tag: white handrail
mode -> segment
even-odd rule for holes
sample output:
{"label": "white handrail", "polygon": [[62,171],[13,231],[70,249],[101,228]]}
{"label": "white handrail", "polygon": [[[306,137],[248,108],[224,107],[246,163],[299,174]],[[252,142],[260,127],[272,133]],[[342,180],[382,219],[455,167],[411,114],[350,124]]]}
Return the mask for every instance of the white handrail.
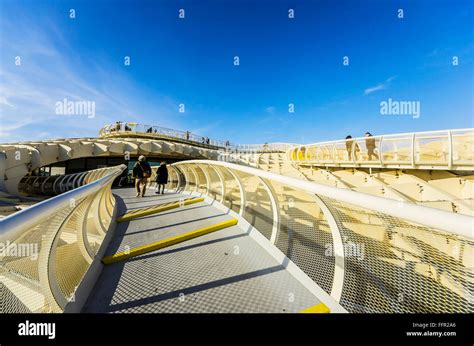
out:
{"label": "white handrail", "polygon": [[[453,132],[467,132],[471,131],[474,132],[474,128],[464,128],[466,129],[461,129],[439,130],[433,131],[411,132],[407,133],[389,134],[384,134],[383,137],[388,137],[387,140],[393,139],[398,139],[395,137],[404,137],[413,135],[417,135],[417,138],[419,138],[418,135],[422,135],[435,134],[443,133],[447,135],[449,131]],[[306,147],[310,146],[330,144],[339,143],[345,143],[347,139],[339,139],[337,140],[327,141],[296,145],[299,147]],[[355,137],[350,139],[356,141],[361,140],[365,140],[369,137]],[[370,138],[377,138],[383,135],[377,135]],[[430,136],[424,138],[432,138]],[[292,148],[294,149],[296,147],[296,146]],[[442,137],[444,136],[439,136]]]}
{"label": "white handrail", "polygon": [[[350,190],[333,187],[302,180],[273,173],[246,166],[239,165],[227,162],[203,160],[191,160],[182,162],[190,164],[194,163],[221,166],[263,178],[275,181],[288,186],[357,206],[363,208],[379,212],[411,222],[447,232],[464,237],[474,239],[474,217],[460,214],[456,214],[441,210],[424,206],[414,204],[403,201],[397,201]],[[173,164],[179,166],[180,162]]]}
{"label": "white handrail", "polygon": [[15,239],[29,229],[43,222],[62,209],[66,208],[75,200],[79,200],[96,192],[112,180],[116,178],[127,167],[124,165],[120,165],[109,174],[93,182],[61,194],[38,203],[32,206],[0,219],[0,242]]}
{"label": "white handrail", "polygon": [[[415,168],[459,170],[471,170],[474,165],[474,154],[469,147],[474,141],[474,128],[452,130],[444,130],[429,132],[421,132],[352,138],[295,146],[288,149],[286,155],[293,164],[319,164],[325,166],[333,166],[397,168]],[[328,148],[332,150],[327,157],[321,158],[316,155],[319,148]],[[354,155],[355,147],[364,148],[360,145],[365,142],[366,151],[359,150],[358,155]],[[352,156],[351,160],[341,157],[341,152],[346,152]],[[368,147],[368,138],[372,141],[373,148]],[[459,136],[472,137],[460,141]],[[433,146],[432,143],[438,143],[438,146]],[[375,159],[371,158],[375,155]]]}

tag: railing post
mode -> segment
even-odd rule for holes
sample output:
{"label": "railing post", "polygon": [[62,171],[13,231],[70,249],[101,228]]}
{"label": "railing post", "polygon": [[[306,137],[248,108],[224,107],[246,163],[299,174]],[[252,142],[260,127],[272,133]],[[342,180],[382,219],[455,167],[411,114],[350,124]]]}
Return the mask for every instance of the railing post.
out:
{"label": "railing post", "polygon": [[187,172],[189,169],[187,165],[182,165],[184,166],[182,170],[182,172],[185,178],[185,186],[184,184],[183,190],[190,190],[190,180],[188,176]]}
{"label": "railing post", "polygon": [[453,163],[454,150],[453,145],[452,131],[450,130],[448,130],[448,169],[452,169]]}
{"label": "railing post", "polygon": [[323,213],[330,228],[331,233],[333,241],[333,254],[335,258],[335,265],[333,277],[333,282],[331,291],[330,295],[338,302],[340,301],[342,295],[342,291],[344,283],[345,267],[345,261],[344,246],[340,230],[334,216],[326,204],[318,195],[314,194],[315,201],[320,208]]}
{"label": "railing post", "polygon": [[213,167],[211,168],[215,171],[219,178],[221,185],[221,198],[219,202],[222,204],[224,203],[224,198],[226,190],[225,189],[225,183],[221,173],[218,168],[213,165],[209,165],[209,167]]}
{"label": "railing post", "polygon": [[379,152],[379,161],[381,166],[383,166],[383,136],[380,136],[379,149],[380,147]]}
{"label": "railing post", "polygon": [[96,194],[88,199],[90,200],[86,208],[84,213],[84,217],[82,221],[82,230],[78,232],[78,240],[81,251],[84,257],[88,261],[89,265],[92,262],[94,255],[92,248],[90,246],[87,235],[88,229],[87,224],[88,220],[88,216],[91,211],[94,199],[98,196]]}
{"label": "railing post", "polygon": [[177,178],[177,182],[176,191],[179,191],[181,184],[181,179],[180,172],[177,167],[171,166],[174,172],[175,175],[176,173]]}
{"label": "railing post", "polygon": [[305,149],[305,161],[311,161],[308,159],[309,153],[309,146],[306,146]]}
{"label": "railing post", "polygon": [[189,169],[190,169],[195,179],[196,184],[196,188],[195,191],[198,192],[199,192],[200,186],[200,182],[198,178],[198,174],[197,176],[195,169],[191,166],[193,165],[189,165]]}
{"label": "railing post", "polygon": [[[336,147],[333,143],[331,147],[332,149],[332,158],[333,164],[336,164]],[[331,151],[330,152],[331,154]]]}
{"label": "railing post", "polygon": [[245,191],[243,187],[241,179],[239,178],[237,173],[233,172],[234,171],[230,168],[229,168],[225,167],[234,178],[238,185],[240,192],[241,206],[239,211],[239,215],[242,217],[244,217],[246,205],[246,196]]}
{"label": "railing post", "polygon": [[275,244],[279,230],[280,226],[280,210],[278,201],[275,193],[272,186],[263,178],[262,177],[258,177],[260,181],[264,187],[270,199],[271,204],[272,208],[273,220],[271,237],[270,238],[270,243]]}
{"label": "railing post", "polygon": [[416,137],[415,139],[416,134],[414,133],[412,134],[411,143],[411,158],[412,168],[415,168],[416,164],[416,148],[415,150]]}
{"label": "railing post", "polygon": [[[173,166],[173,168],[174,168],[178,178],[178,185],[176,189],[176,192],[184,191],[187,183],[186,179],[187,179],[183,171],[185,170],[181,170],[178,166]],[[181,179],[184,178],[184,181]]]}
{"label": "railing post", "polygon": [[46,193],[44,189],[45,187],[46,182],[52,177],[50,176],[46,178],[43,182],[41,186],[41,192],[46,195]]}
{"label": "railing post", "polygon": [[60,188],[59,189],[59,190],[56,189],[57,185],[64,179],[64,174],[63,176],[59,176],[58,178],[54,180],[52,187],[53,193],[58,195],[59,194],[62,192]]}
{"label": "railing post", "polygon": [[209,195],[211,190],[211,182],[210,177],[207,171],[207,166],[205,170],[203,167],[202,167],[198,165],[197,167],[199,167],[203,173],[206,179],[206,190],[207,190],[206,194]]}

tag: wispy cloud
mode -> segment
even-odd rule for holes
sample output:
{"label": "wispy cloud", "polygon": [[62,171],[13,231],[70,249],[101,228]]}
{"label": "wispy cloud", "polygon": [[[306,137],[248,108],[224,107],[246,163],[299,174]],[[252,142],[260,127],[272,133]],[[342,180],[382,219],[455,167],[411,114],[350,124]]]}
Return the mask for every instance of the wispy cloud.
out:
{"label": "wispy cloud", "polygon": [[[176,109],[174,100],[162,95],[144,95],[142,88],[120,67],[109,63],[107,57],[96,54],[90,58],[74,50],[69,44],[62,31],[54,23],[47,19],[43,21],[25,16],[23,21],[14,24],[2,14],[0,45],[5,48],[0,67],[0,143],[32,139],[45,139],[70,137],[95,136],[101,127],[116,120],[148,122],[152,116],[155,123],[170,127],[176,126],[170,115]],[[62,102],[64,98],[71,101],[90,101],[96,104],[96,118],[89,118],[85,115],[62,115],[55,112],[56,102]],[[15,64],[15,56],[21,57],[21,64]],[[82,59],[76,59],[80,54]]]}
{"label": "wispy cloud", "polygon": [[383,82],[376,85],[377,86],[370,87],[364,90],[364,94],[367,95],[368,95],[375,92],[386,89],[390,86],[391,82],[396,78],[396,76],[392,76]]}

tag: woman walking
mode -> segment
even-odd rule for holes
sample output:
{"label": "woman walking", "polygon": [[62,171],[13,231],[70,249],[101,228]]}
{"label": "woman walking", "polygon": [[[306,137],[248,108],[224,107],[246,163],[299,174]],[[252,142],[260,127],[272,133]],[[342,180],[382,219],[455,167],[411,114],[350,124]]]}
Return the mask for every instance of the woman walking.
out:
{"label": "woman walking", "polygon": [[165,186],[168,182],[168,171],[166,166],[166,162],[161,162],[160,166],[158,167],[156,177],[157,189],[156,194],[160,194],[160,187],[163,195],[164,193]]}

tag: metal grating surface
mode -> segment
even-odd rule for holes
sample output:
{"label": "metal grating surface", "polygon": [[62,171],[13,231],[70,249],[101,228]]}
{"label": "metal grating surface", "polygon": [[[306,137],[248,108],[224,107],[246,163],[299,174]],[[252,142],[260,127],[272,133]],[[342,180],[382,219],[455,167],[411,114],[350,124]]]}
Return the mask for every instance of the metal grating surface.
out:
{"label": "metal grating surface", "polygon": [[273,214],[270,199],[270,197],[258,177],[257,177],[239,172],[237,173],[246,189],[245,190],[246,202],[244,218],[262,234],[269,240],[271,237],[273,225]]}
{"label": "metal grating surface", "polygon": [[346,269],[341,304],[351,312],[442,313],[469,313],[473,311],[473,262],[472,257],[474,243],[466,239],[429,228],[406,222],[383,214],[362,209],[355,206],[324,198],[324,200],[335,217],[343,236]]}
{"label": "metal grating surface", "polygon": [[333,246],[332,236],[327,222],[325,217],[312,195],[271,182],[278,194],[280,209],[280,227],[276,241],[276,245],[281,251],[297,265],[322,288],[328,293],[331,293],[333,281],[335,261],[334,257],[327,254],[327,249]]}
{"label": "metal grating surface", "polygon": [[[105,267],[85,307],[84,312],[285,312],[296,312],[320,302],[318,299],[301,284],[250,237],[235,225],[229,228],[146,254],[137,257],[124,262],[114,264]],[[156,230],[150,239],[171,236],[184,228],[171,225],[178,219],[184,223],[190,216],[212,215],[222,213],[214,207],[208,205],[196,210],[180,210],[178,214],[163,216],[156,215],[146,220],[148,227],[171,222],[169,230],[163,228]],[[121,241],[115,240],[121,249],[126,244],[148,243],[144,239],[150,232],[142,232],[132,243],[128,238],[130,234],[138,231],[131,222]],[[190,225],[192,229],[200,227],[197,222]],[[123,200],[133,202],[132,198]],[[122,237],[116,233],[115,238]]]}

